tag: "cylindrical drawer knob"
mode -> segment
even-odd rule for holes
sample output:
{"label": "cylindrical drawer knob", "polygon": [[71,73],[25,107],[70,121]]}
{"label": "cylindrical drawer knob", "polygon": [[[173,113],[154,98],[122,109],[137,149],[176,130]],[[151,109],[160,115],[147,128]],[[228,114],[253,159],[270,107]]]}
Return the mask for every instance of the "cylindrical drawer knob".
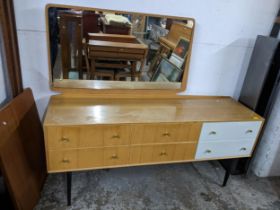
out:
{"label": "cylindrical drawer knob", "polygon": [[111,159],[117,159],[119,157],[115,154],[114,153],[111,157]]}
{"label": "cylindrical drawer knob", "polygon": [[4,120],[2,123],[3,126],[6,126],[7,124],[6,120],[5,122]]}
{"label": "cylindrical drawer knob", "polygon": [[160,156],[166,156],[168,154],[164,151],[163,150],[160,154]]}
{"label": "cylindrical drawer knob", "polygon": [[244,147],[243,147],[239,150],[241,151],[245,151],[248,150]]}
{"label": "cylindrical drawer knob", "polygon": [[70,160],[65,158],[61,161],[64,163],[70,163]]}
{"label": "cylindrical drawer knob", "polygon": [[169,137],[170,135],[170,133],[168,132],[166,132],[161,135]]}
{"label": "cylindrical drawer knob", "polygon": [[69,142],[70,141],[69,138],[65,137],[62,137],[61,140],[63,142]]}
{"label": "cylindrical drawer knob", "polygon": [[112,138],[117,139],[121,138],[120,137],[120,135],[116,134],[117,135],[113,135]]}
{"label": "cylindrical drawer knob", "polygon": [[212,151],[208,149],[208,150],[205,151],[206,154],[208,154],[212,153]]}
{"label": "cylindrical drawer knob", "polygon": [[216,135],[218,133],[216,131],[212,131],[208,134],[211,135]]}
{"label": "cylindrical drawer knob", "polygon": [[253,133],[253,130],[250,129],[246,131],[246,134]]}

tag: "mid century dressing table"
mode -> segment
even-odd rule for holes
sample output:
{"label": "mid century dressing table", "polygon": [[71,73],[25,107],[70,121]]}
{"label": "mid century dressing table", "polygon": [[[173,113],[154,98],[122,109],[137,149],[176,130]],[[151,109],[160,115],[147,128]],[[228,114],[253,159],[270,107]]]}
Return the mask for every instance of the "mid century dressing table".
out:
{"label": "mid century dressing table", "polygon": [[[48,173],[67,172],[68,204],[71,204],[71,172],[76,171],[157,164],[175,163],[245,157],[251,156],[264,120],[258,115],[230,97],[208,96],[185,96],[177,94],[185,90],[191,51],[194,23],[193,19],[177,17],[164,17],[157,15],[153,15],[159,20],[175,18],[187,21],[192,21],[190,41],[187,56],[182,66],[183,73],[181,79],[175,82],[168,82],[160,80],[155,82],[147,81],[144,76],[142,81],[111,81],[105,78],[101,80],[75,80],[51,77],[51,86],[53,90],[61,91],[62,94],[51,97],[44,121],[44,127],[47,167]],[[86,8],[78,8],[62,5],[48,5],[45,11],[55,8],[67,8],[81,10],[90,10],[102,15],[98,9]],[[101,10],[105,13],[128,14],[133,17],[134,13],[128,13],[120,11]],[[110,55],[108,53],[108,64],[111,64]],[[167,69],[161,69],[163,75]],[[55,69],[50,69],[52,76]],[[145,17],[150,14],[139,14]],[[145,23],[149,24],[150,17]],[[135,28],[131,27],[132,34]]]}

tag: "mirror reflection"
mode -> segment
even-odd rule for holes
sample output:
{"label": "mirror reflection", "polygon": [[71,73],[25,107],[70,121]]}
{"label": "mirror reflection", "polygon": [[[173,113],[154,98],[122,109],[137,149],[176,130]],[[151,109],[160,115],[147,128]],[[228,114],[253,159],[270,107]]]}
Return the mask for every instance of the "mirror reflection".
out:
{"label": "mirror reflection", "polygon": [[121,81],[170,82],[181,82],[186,65],[186,60],[190,53],[190,45],[192,37],[194,24],[193,20],[189,19],[177,19],[166,17],[153,16],[131,13],[123,13],[103,11],[98,10],[94,11],[51,7],[48,12],[50,56],[53,80],[98,80]]}

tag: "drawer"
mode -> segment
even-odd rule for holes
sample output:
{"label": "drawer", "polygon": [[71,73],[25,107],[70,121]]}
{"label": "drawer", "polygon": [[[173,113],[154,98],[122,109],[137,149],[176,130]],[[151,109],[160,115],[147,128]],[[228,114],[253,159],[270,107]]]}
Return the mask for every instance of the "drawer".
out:
{"label": "drawer", "polygon": [[80,129],[77,127],[47,127],[46,130],[47,134],[46,138],[47,144],[46,143],[47,148],[51,150],[65,148],[77,148],[78,146],[79,141]]}
{"label": "drawer", "polygon": [[78,165],[78,161],[77,160],[78,154],[77,150],[66,150],[62,151],[49,151],[48,158],[48,171],[52,171],[61,170],[61,171],[73,169],[77,169]]}
{"label": "drawer", "polygon": [[196,152],[195,159],[209,159],[233,157],[246,156],[250,156],[254,145],[254,141],[244,140],[242,141],[227,141],[205,142],[199,143],[198,147]]}
{"label": "drawer", "polygon": [[116,147],[114,148],[105,148],[104,151],[104,166],[124,165],[129,163],[129,157],[130,151],[129,147]]}
{"label": "drawer", "polygon": [[179,161],[180,160],[193,160],[195,155],[196,147],[197,143],[183,143],[181,144],[175,144],[157,145],[153,145],[149,146],[145,145],[141,146],[132,146],[131,148],[130,159],[130,164],[157,162]]}
{"label": "drawer", "polygon": [[124,145],[129,145],[130,143],[130,139],[131,127],[129,126],[104,126],[103,130],[104,134],[104,146]]}
{"label": "drawer", "polygon": [[128,145],[130,142],[130,126],[97,126],[93,126],[75,127],[46,127],[47,135],[46,137],[47,141],[47,148],[51,150],[62,149],[73,149],[77,148],[98,147],[120,145]]}
{"label": "drawer", "polygon": [[246,139],[250,140],[255,141],[256,138],[259,132],[262,122],[258,121],[253,121],[255,122],[229,122],[207,123],[203,123],[203,124],[199,141],[204,141],[223,140],[235,140]]}
{"label": "drawer", "polygon": [[181,142],[197,142],[198,140],[201,128],[201,123],[185,123],[183,124],[161,124],[153,125],[155,124],[145,125],[134,125],[132,129],[132,140],[131,144],[137,144],[154,143],[158,143]]}

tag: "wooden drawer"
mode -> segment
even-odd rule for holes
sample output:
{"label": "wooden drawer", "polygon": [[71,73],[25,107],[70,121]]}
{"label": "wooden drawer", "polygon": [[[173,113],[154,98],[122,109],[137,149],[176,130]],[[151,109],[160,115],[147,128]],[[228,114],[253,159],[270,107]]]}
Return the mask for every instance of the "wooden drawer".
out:
{"label": "wooden drawer", "polygon": [[195,153],[196,149],[196,143],[183,143],[179,144],[168,144],[164,145],[138,146],[133,146],[131,147],[130,158],[130,163],[133,164],[141,163],[158,162],[178,161],[183,160],[193,160],[194,158]]}
{"label": "wooden drawer", "polygon": [[64,148],[77,148],[79,143],[80,131],[81,130],[77,127],[48,127],[44,130],[48,133],[47,134],[45,141],[48,143],[46,145],[48,150],[49,149],[52,150]]}
{"label": "wooden drawer", "polygon": [[130,139],[131,127],[129,126],[123,125],[121,126],[104,126],[104,146],[124,145],[129,145],[130,143]]}
{"label": "wooden drawer", "polygon": [[120,145],[128,145],[130,142],[130,126],[109,126],[87,126],[79,128],[80,127],[50,127],[46,128],[47,132],[47,145],[48,149],[52,150],[59,149],[68,149],[94,147],[98,147]]}
{"label": "wooden drawer", "polygon": [[235,140],[237,141],[225,141],[207,142],[199,143],[196,153],[195,159],[211,159],[222,158],[233,157],[246,156],[250,156],[251,153],[255,142],[248,140],[239,141]]}
{"label": "wooden drawer", "polygon": [[259,132],[262,122],[258,121],[254,122],[229,122],[207,123],[203,123],[199,142],[200,141],[204,141],[223,140],[235,140],[246,139],[250,140],[255,141],[256,138]]}
{"label": "wooden drawer", "polygon": [[124,165],[129,163],[129,157],[130,151],[129,147],[117,147],[113,148],[113,147],[111,148],[105,148],[104,151],[104,166]]}
{"label": "wooden drawer", "polygon": [[111,47],[107,47],[95,46],[91,46],[90,49],[90,53],[92,53],[94,55],[96,51],[107,52],[111,52],[118,53],[118,52],[138,54],[144,54],[145,52],[145,50],[143,49],[131,48],[127,48]]}
{"label": "wooden drawer", "polygon": [[49,151],[48,156],[48,171],[54,171],[59,170],[61,171],[74,169],[78,168],[78,154],[77,150],[65,150],[61,151],[57,150],[55,151]]}
{"label": "wooden drawer", "polygon": [[197,142],[198,140],[201,128],[201,123],[187,123],[181,124],[177,123],[179,124],[164,124],[152,125],[154,124],[146,125],[134,125],[132,129],[132,140],[131,144],[135,145],[139,144],[152,143],[158,143],[181,142]]}

